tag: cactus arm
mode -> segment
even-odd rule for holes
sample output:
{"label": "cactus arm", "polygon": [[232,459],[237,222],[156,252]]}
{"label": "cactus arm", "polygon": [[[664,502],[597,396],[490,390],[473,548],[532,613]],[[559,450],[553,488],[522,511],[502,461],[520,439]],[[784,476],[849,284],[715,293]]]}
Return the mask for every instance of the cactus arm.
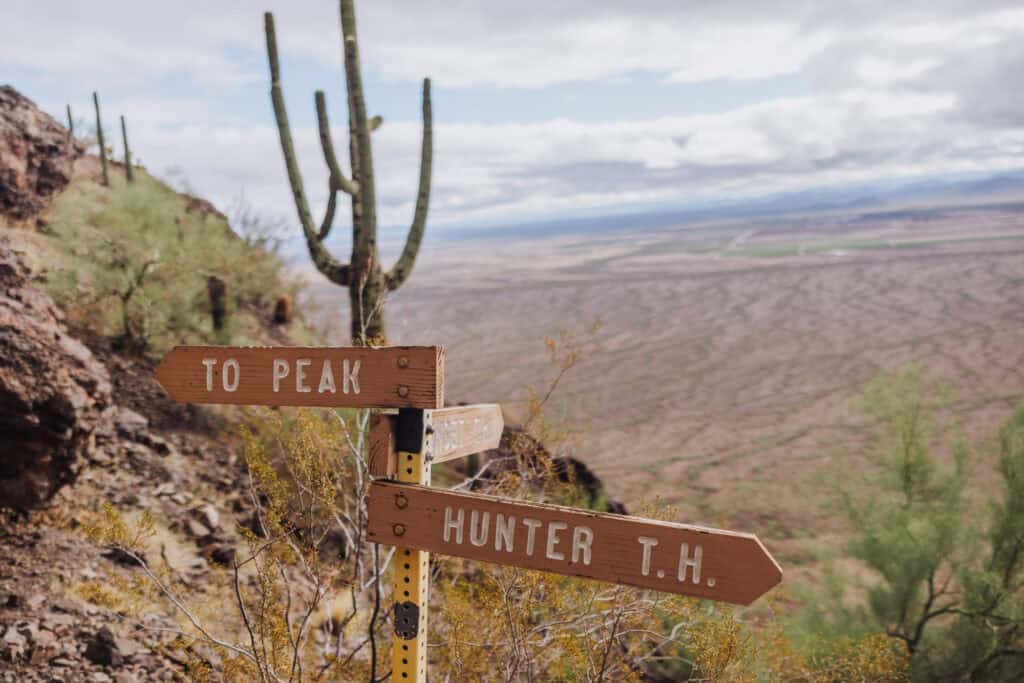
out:
{"label": "cactus arm", "polygon": [[430,94],[430,81],[427,77],[423,83],[423,103],[422,107],[423,125],[419,181],[416,204],[413,219],[404,248],[398,260],[386,277],[388,290],[394,290],[401,286],[412,271],[424,233],[429,205],[432,165],[432,112]]}
{"label": "cactus arm", "polygon": [[315,94],[315,101],[321,145],[328,168],[332,178],[332,185],[349,195],[354,195],[357,190],[356,186],[343,175],[335,153],[330,131],[330,127],[326,107],[324,92],[318,90]]}
{"label": "cactus arm", "polygon": [[271,75],[271,98],[287,172],[297,212],[311,257],[318,270],[334,283],[347,287],[350,277],[350,267],[334,258],[321,243],[314,225],[305,194],[301,174],[297,162],[284,100],[280,84],[280,72],[273,18],[272,13],[268,12],[264,14],[268,59]]}
{"label": "cactus arm", "polygon": [[375,188],[369,129],[360,70],[355,13],[353,0],[340,0],[346,79],[350,105],[350,147],[356,155],[353,161],[353,181],[358,185],[358,194],[354,197],[353,214],[353,266],[361,273],[368,269],[375,258],[376,242]]}
{"label": "cactus arm", "polygon": [[326,210],[318,235],[318,239],[322,242],[328,235],[332,227],[337,201],[337,188],[334,183],[332,178],[328,180],[328,204]]}

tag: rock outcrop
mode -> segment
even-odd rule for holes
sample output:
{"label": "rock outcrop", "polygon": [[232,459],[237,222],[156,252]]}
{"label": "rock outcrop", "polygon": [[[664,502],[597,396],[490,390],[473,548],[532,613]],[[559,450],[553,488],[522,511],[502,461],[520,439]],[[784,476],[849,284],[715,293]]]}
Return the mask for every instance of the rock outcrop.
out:
{"label": "rock outcrop", "polygon": [[72,481],[94,448],[97,431],[111,431],[111,388],[107,370],[80,341],[66,334],[59,311],[50,298],[31,283],[28,270],[0,237],[0,436],[0,507],[27,510],[42,505],[62,486]]}
{"label": "rock outcrop", "polygon": [[0,214],[15,220],[24,220],[32,217],[45,207],[49,201],[69,183],[75,159],[84,154],[84,146],[70,135],[67,129],[10,86],[4,85],[0,87]]}
{"label": "rock outcrop", "polygon": [[[624,504],[609,497],[601,479],[583,462],[570,456],[553,456],[541,442],[520,427],[505,425],[498,448],[484,452],[477,463],[482,474],[477,475],[478,482],[493,481],[508,471],[518,471],[528,479],[538,477],[541,481],[548,476],[554,477],[557,481],[575,486],[585,495],[588,506],[593,509],[619,514],[629,514]],[[468,458],[457,462],[455,466],[456,470],[467,476],[473,474],[467,470],[472,459]]]}

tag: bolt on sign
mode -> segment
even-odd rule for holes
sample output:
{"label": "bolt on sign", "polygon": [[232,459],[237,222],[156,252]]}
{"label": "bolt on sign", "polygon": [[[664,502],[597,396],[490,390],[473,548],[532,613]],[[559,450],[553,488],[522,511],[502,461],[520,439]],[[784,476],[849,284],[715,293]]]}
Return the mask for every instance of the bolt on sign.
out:
{"label": "bolt on sign", "polygon": [[781,581],[782,570],[755,535],[542,504],[525,503],[489,496],[457,492],[376,480],[370,484],[367,537],[371,541],[466,558],[593,579],[743,605],[749,604]]}
{"label": "bolt on sign", "polygon": [[166,356],[155,371],[156,379],[176,401],[190,403],[286,406],[438,408],[443,407],[443,349],[437,346],[368,348],[362,347],[237,347],[179,346]]}

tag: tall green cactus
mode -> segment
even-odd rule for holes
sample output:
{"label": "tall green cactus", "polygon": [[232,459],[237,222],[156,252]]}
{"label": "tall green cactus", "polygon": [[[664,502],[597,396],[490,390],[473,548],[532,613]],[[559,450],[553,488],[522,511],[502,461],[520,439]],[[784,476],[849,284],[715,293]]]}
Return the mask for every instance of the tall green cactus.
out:
{"label": "tall green cactus", "polygon": [[[401,256],[390,270],[384,271],[378,259],[375,187],[370,133],[380,125],[381,117],[368,118],[362,84],[353,0],[340,0],[349,119],[349,149],[351,180],[344,176],[334,151],[324,93],[317,90],[315,98],[321,145],[329,172],[327,209],[319,227],[315,224],[310,211],[297,161],[280,82],[280,72],[273,16],[269,11],[264,17],[271,85],[271,97],[289,182],[310,255],[318,270],[331,281],[349,289],[351,308],[351,336],[354,344],[382,344],[387,340],[383,310],[386,294],[401,287],[412,271],[424,233],[429,203],[432,160],[432,120],[429,78],[423,81],[422,107],[423,127],[418,193],[412,222]],[[350,195],[353,234],[351,258],[348,263],[341,262],[327,251],[323,243],[332,228],[338,192]]]}
{"label": "tall green cactus", "polygon": [[120,120],[124,152],[124,162],[126,173],[126,179],[128,183],[134,182],[131,154],[126,129],[125,118],[121,114]]}
{"label": "tall green cactus", "polygon": [[67,113],[68,127],[70,137],[74,137],[74,122],[72,116],[72,111],[69,103],[66,106]]}
{"label": "tall green cactus", "polygon": [[93,96],[96,118],[96,125],[98,142],[102,167],[103,185],[109,187],[110,183],[109,178],[106,150],[103,130],[100,113],[100,107],[97,93],[94,91]]}

